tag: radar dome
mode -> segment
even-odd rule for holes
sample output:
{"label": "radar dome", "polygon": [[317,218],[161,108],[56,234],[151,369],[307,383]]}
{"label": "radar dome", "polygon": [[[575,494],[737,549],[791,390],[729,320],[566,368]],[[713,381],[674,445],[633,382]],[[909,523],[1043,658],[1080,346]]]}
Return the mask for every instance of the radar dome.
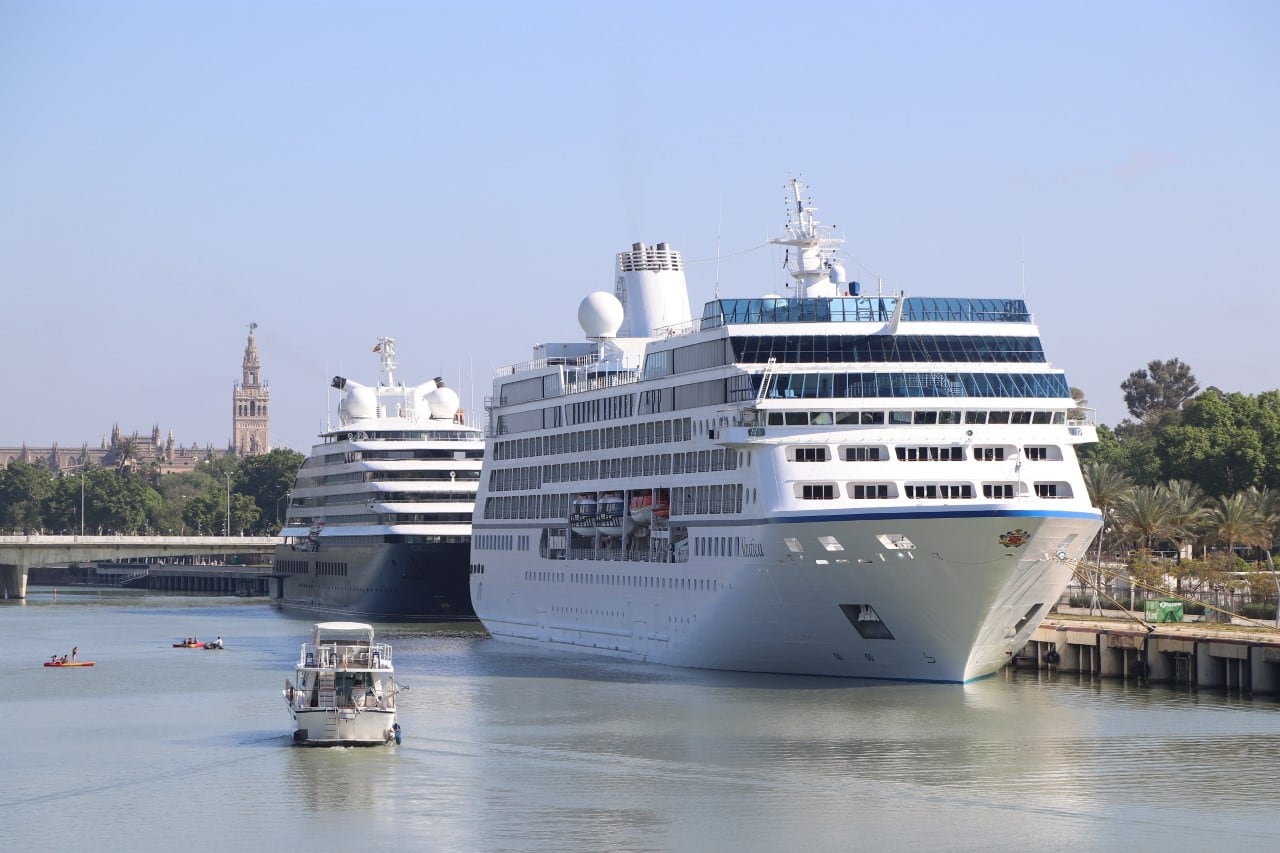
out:
{"label": "radar dome", "polygon": [[345,423],[354,420],[375,418],[377,413],[377,401],[374,389],[348,382],[347,391],[339,407],[339,413]]}
{"label": "radar dome", "polygon": [[597,291],[589,294],[581,303],[578,310],[578,321],[588,339],[614,338],[624,319],[624,310],[622,304],[613,294],[603,291]]}
{"label": "radar dome", "polygon": [[452,419],[460,407],[460,398],[456,391],[448,387],[440,386],[428,393],[425,398],[430,412],[430,417],[434,419]]}

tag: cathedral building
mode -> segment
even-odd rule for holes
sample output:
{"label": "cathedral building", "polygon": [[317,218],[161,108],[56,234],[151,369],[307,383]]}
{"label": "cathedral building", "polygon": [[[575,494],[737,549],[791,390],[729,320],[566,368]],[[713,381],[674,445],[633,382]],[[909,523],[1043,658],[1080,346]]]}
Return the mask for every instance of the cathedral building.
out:
{"label": "cathedral building", "polygon": [[254,331],[258,324],[251,323],[242,364],[242,380],[234,384],[232,404],[232,438],[225,449],[194,443],[185,447],[178,444],[171,429],[163,439],[157,424],[145,438],[135,431],[130,437],[124,434],[117,423],[112,428],[109,441],[105,436],[95,448],[85,442],[80,447],[34,446],[0,447],[0,468],[17,461],[45,466],[56,474],[74,474],[87,465],[103,467],[155,467],[160,474],[194,470],[197,463],[229,455],[246,456],[264,454],[270,450],[269,411],[269,388],[261,380],[261,367]]}

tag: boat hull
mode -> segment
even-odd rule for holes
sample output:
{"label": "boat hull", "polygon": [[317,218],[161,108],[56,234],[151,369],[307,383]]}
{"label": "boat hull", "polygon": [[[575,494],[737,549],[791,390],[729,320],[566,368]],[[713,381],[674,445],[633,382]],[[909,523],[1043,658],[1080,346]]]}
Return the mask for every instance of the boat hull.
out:
{"label": "boat hull", "polygon": [[95,661],[86,661],[84,662],[65,662],[67,663],[44,662],[42,666],[52,668],[77,667],[91,667],[95,666]]}
{"label": "boat hull", "polygon": [[429,621],[467,621],[475,619],[468,586],[469,542],[411,544],[361,541],[354,537],[348,542],[322,540],[318,551],[300,551],[282,545],[275,554],[275,570],[283,576],[282,603],[287,608],[333,616],[373,618],[384,621],[418,620]]}
{"label": "boat hull", "polygon": [[380,746],[394,740],[395,710],[320,709],[316,710],[293,710],[295,728],[293,739],[295,745],[319,747],[346,746]]}
{"label": "boat hull", "polygon": [[[691,537],[710,532],[685,561],[656,563],[622,560],[515,561],[500,553],[484,553],[483,570],[472,575],[472,596],[479,616],[496,639],[695,668],[962,683],[991,674],[1008,662],[1059,598],[1100,522],[1096,513],[991,511],[966,514],[934,513],[782,518],[740,526],[691,527]],[[731,555],[713,557],[719,547]]]}

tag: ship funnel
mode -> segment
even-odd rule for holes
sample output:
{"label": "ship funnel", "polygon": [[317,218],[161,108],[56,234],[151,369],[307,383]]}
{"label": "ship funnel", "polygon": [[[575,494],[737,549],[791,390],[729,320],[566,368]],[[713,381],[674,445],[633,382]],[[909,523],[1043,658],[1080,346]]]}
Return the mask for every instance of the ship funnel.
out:
{"label": "ship funnel", "polygon": [[617,333],[617,337],[656,337],[667,327],[690,323],[692,319],[682,257],[664,241],[651,247],[641,242],[632,244],[631,250],[620,253],[617,257],[617,275],[615,285],[615,295],[622,304],[624,311],[623,322]]}

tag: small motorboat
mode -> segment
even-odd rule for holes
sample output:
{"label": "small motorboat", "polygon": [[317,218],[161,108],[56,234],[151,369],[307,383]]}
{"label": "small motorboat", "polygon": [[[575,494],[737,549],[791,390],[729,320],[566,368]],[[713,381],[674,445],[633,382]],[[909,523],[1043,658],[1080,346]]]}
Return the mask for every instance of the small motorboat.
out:
{"label": "small motorboat", "polygon": [[43,664],[44,667],[91,667],[95,665],[95,661],[45,661]]}
{"label": "small motorboat", "polygon": [[203,647],[207,650],[220,650],[224,648],[223,639],[219,637],[213,641],[208,641],[203,644]]}
{"label": "small motorboat", "polygon": [[392,648],[389,644],[376,642],[372,625],[351,622],[326,622],[313,625],[311,641],[302,643],[293,681],[286,679],[283,696],[294,723],[293,742],[303,746],[366,746],[401,742],[402,735],[396,714],[396,697],[400,689],[393,677]]}

